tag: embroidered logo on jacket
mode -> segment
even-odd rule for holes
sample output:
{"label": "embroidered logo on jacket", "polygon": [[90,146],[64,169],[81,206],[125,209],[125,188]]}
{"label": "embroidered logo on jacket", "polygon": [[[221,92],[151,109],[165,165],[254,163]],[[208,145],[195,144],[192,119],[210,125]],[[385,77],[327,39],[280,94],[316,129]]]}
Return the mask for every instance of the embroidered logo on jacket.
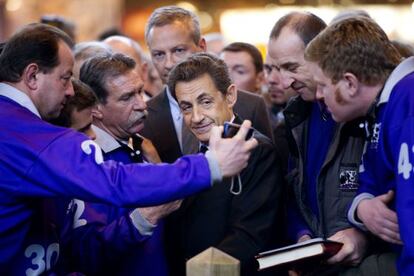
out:
{"label": "embroidered logo on jacket", "polygon": [[353,167],[342,167],[340,168],[339,181],[339,189],[342,191],[353,191],[357,190],[359,186],[358,179],[358,172],[357,168]]}
{"label": "embroidered logo on jacket", "polygon": [[377,149],[379,141],[380,132],[381,128],[381,123],[375,123],[372,128],[372,135],[370,141],[370,148],[373,149]]}

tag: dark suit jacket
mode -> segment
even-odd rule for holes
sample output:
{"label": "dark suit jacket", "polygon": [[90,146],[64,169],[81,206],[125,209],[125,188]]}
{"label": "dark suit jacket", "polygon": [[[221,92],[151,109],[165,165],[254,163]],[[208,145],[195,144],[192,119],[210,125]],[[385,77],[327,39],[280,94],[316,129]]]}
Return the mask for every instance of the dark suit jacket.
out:
{"label": "dark suit jacket", "polygon": [[236,103],[233,109],[234,113],[238,115],[241,119],[246,120],[250,120],[254,128],[264,135],[268,137],[273,140],[273,135],[271,127],[269,115],[267,111],[267,107],[263,98],[256,94],[246,91],[238,90]]}
{"label": "dark suit jacket", "polygon": [[[178,158],[183,155],[181,151],[175,130],[173,121],[170,110],[166,89],[164,89],[161,93],[147,102],[148,108],[148,116],[145,122],[145,126],[141,133],[145,137],[151,140],[158,152],[162,161],[165,162],[172,163]],[[233,111],[242,118],[251,120],[253,127],[268,137],[272,139],[272,132],[269,118],[264,100],[259,96],[250,92],[238,91],[238,98]],[[194,137],[193,143],[199,144]]]}
{"label": "dark suit jacket", "polygon": [[[240,195],[230,194],[230,187],[231,179],[226,179],[221,183],[215,184],[211,189],[190,197],[184,200],[180,209],[169,217],[167,221],[166,236],[167,259],[171,270],[171,275],[185,275],[185,261],[212,246],[216,247],[241,261],[242,275],[255,275],[254,266],[252,261],[255,255],[261,251],[274,247],[274,229],[282,188],[282,178],[277,163],[273,145],[269,139],[256,131],[254,137],[259,141],[259,145],[253,152],[249,160],[248,167],[240,174],[242,185],[242,191]],[[236,123],[241,123],[240,119],[236,118]],[[238,183],[234,176],[234,184]]]}
{"label": "dark suit jacket", "polygon": [[172,163],[182,155],[175,129],[173,119],[171,115],[168,99],[165,88],[161,93],[147,102],[148,109],[148,115],[144,124],[144,128],[141,133],[145,137],[151,140],[158,152],[163,162]]}

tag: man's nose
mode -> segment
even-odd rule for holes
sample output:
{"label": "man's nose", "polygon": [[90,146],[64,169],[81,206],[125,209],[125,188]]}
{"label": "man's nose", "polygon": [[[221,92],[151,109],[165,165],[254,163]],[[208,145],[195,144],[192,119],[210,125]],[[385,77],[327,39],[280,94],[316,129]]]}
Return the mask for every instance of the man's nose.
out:
{"label": "man's nose", "polygon": [[72,81],[69,81],[68,87],[67,88],[65,92],[65,96],[66,96],[70,97],[75,95],[72,83]]}
{"label": "man's nose", "polygon": [[292,84],[294,81],[295,80],[291,77],[289,73],[285,72],[281,72],[280,75],[280,81],[281,87],[282,89],[286,89],[291,88]]}
{"label": "man's nose", "polygon": [[320,101],[323,101],[324,100],[324,96],[322,90],[319,88],[317,88],[316,91],[316,99]]}
{"label": "man's nose", "polygon": [[203,116],[198,107],[194,106],[192,110],[191,119],[192,122],[195,123],[199,123],[203,118]]}
{"label": "man's nose", "polygon": [[167,69],[171,69],[175,66],[176,62],[172,54],[167,54],[166,58],[165,67]]}
{"label": "man's nose", "polygon": [[145,102],[141,93],[137,93],[135,97],[134,107],[133,105],[134,110],[136,110],[143,111],[147,109],[147,107],[146,102]]}
{"label": "man's nose", "polygon": [[284,89],[281,80],[281,76],[280,72],[276,71],[277,70],[273,70],[268,74],[267,81],[270,85],[276,86],[278,89],[282,90]]}

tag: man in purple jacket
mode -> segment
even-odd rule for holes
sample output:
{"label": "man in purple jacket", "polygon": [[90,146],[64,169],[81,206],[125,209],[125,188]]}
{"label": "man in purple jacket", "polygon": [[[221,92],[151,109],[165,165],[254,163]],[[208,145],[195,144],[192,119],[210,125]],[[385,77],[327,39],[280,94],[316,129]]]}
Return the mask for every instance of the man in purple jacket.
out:
{"label": "man in purple jacket", "polygon": [[[85,202],[78,200],[74,200],[69,214],[71,229],[64,235],[71,250],[70,260],[76,270],[87,274],[148,275],[167,275],[162,239],[162,223],[159,219],[177,209],[181,201],[176,201],[155,207],[137,208],[120,208],[105,204]],[[150,141],[146,139],[141,140],[140,148],[132,148],[130,139],[143,139],[135,135],[142,128],[146,113],[146,105],[143,99],[143,82],[136,68],[136,64],[133,59],[122,54],[110,54],[106,56],[98,56],[88,60],[82,67],[80,76],[81,80],[90,85],[99,100],[97,105],[93,110],[93,129],[96,135],[96,143],[102,148],[104,160],[113,160],[125,163],[123,164],[148,162],[159,163],[160,159],[155,149]]]}
{"label": "man in purple jacket", "polygon": [[210,153],[205,157],[200,155],[184,157],[172,165],[126,165],[114,162],[104,162],[100,147],[84,135],[71,130],[50,125],[44,121],[58,116],[68,97],[73,96],[73,88],[70,80],[72,75],[73,57],[70,48],[73,44],[69,37],[54,27],[38,24],[31,24],[16,33],[6,44],[0,56],[0,236],[0,271],[1,275],[18,274],[36,275],[52,270],[59,257],[59,240],[56,236],[53,212],[48,203],[48,199],[60,197],[77,198],[88,201],[98,201],[119,206],[129,207],[154,205],[178,199],[206,188],[224,176],[234,175],[247,165],[250,150],[258,144],[255,140],[243,141],[250,123],[246,122],[235,139],[220,139],[220,129],[216,128],[211,142]]}

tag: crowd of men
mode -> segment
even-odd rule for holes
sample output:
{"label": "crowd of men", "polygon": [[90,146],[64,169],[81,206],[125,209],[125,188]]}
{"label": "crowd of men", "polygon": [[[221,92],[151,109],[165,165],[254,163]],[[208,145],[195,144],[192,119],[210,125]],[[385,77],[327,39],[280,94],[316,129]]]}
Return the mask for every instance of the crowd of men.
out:
{"label": "crowd of men", "polygon": [[[76,44],[64,31],[39,22],[27,25],[0,45],[0,271],[1,275],[79,274],[86,275],[185,275],[185,262],[211,246],[217,248],[241,261],[241,275],[414,275],[414,238],[409,228],[414,218],[414,189],[412,180],[414,151],[414,95],[414,60],[412,48],[403,48],[391,41],[377,23],[365,13],[355,12],[339,16],[328,25],[316,15],[305,12],[291,12],[277,20],[269,36],[265,60],[256,46],[238,41],[224,46],[218,54],[210,53],[195,14],[176,5],[155,9],[146,23],[145,36],[150,55],[149,61],[138,43],[123,35],[114,35],[101,40]],[[284,267],[258,271],[254,259],[259,252],[307,240],[316,237],[342,242],[342,249],[324,262],[298,267]],[[225,121],[242,125],[233,138],[221,138]],[[252,138],[247,137],[250,128],[254,128]]]}

